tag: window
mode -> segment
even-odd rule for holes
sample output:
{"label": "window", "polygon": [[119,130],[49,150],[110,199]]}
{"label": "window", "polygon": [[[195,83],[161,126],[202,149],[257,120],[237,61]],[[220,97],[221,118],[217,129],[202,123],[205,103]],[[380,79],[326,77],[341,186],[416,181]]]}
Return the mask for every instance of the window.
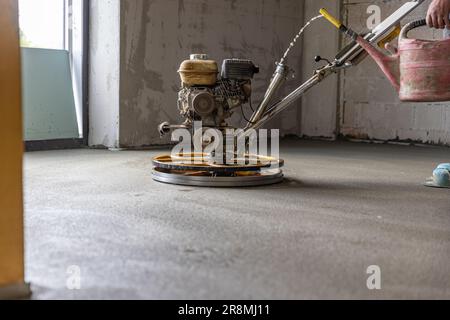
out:
{"label": "window", "polygon": [[64,0],[19,0],[19,18],[20,24],[21,46],[26,47],[50,49],[66,49],[65,40],[65,9],[66,5]]}
{"label": "window", "polygon": [[85,138],[86,133],[85,112],[84,102],[86,75],[86,42],[87,0],[19,0],[19,18],[21,45],[24,48],[63,50],[69,53],[70,67],[75,104],[78,131],[78,135],[73,139]]}

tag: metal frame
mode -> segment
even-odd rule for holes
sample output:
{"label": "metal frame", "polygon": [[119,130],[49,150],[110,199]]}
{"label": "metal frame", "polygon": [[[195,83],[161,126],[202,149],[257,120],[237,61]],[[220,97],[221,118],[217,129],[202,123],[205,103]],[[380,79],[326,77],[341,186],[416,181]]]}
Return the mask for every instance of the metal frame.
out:
{"label": "metal frame", "polygon": [[82,99],[83,127],[82,131],[83,137],[81,138],[66,139],[46,140],[24,141],[25,151],[38,151],[64,149],[73,149],[82,148],[88,146],[89,126],[89,79],[88,75],[89,69],[89,0],[82,0],[83,10],[83,52],[82,75],[83,82],[82,91]]}
{"label": "metal frame", "polygon": [[83,145],[88,147],[89,129],[89,36],[90,16],[90,12],[89,7],[90,3],[89,0],[83,0],[83,54],[84,58],[82,75],[83,73],[83,95],[82,99],[83,103]]}
{"label": "metal frame", "polygon": [[83,138],[74,138],[72,139],[63,139],[47,140],[25,141],[25,149],[27,152],[38,151],[56,150],[71,149],[76,149],[85,147],[86,145]]}
{"label": "metal frame", "polygon": [[181,173],[167,173],[162,171],[158,168],[153,168],[152,175],[153,180],[163,183],[188,186],[205,187],[216,187],[220,188],[239,187],[246,187],[265,186],[280,183],[285,179],[283,173],[280,169],[266,170],[262,171],[259,175],[251,176],[192,176]]}

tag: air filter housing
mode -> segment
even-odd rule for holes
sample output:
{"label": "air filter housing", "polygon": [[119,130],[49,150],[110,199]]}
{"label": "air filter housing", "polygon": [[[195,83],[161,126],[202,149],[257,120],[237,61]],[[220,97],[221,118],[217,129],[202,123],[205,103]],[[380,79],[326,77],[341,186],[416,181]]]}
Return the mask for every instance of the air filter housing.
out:
{"label": "air filter housing", "polygon": [[223,79],[238,80],[249,80],[253,79],[254,75],[255,74],[259,73],[259,67],[255,66],[255,65],[251,60],[239,59],[227,59],[223,61],[222,68],[221,76]]}

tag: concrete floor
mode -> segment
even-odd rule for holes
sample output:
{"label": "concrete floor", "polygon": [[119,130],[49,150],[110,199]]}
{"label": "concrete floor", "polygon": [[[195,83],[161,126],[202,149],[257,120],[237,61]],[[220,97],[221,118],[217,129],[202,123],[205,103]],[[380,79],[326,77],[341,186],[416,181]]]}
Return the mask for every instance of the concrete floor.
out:
{"label": "concrete floor", "polygon": [[[32,283],[36,299],[58,298],[192,299],[428,298],[450,298],[450,190],[424,188],[421,184],[439,162],[450,162],[450,152],[448,148],[293,141],[283,144],[282,153],[287,162],[285,183],[269,187],[237,189],[209,189],[164,185],[151,181],[151,157],[159,152],[116,152],[85,150],[27,153],[25,164],[26,242],[26,279]],[[382,272],[382,291],[369,291],[366,286],[366,267],[379,264]],[[75,264],[81,268],[81,291],[66,290],[67,268]]]}

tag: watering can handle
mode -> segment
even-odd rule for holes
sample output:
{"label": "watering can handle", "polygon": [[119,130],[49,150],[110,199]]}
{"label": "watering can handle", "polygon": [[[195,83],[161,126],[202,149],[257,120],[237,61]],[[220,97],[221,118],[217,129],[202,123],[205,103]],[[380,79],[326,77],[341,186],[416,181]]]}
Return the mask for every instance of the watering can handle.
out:
{"label": "watering can handle", "polygon": [[414,29],[417,28],[424,26],[428,25],[427,24],[425,19],[421,19],[421,20],[414,21],[405,25],[402,30],[400,34],[400,39],[408,39],[408,33]]}

